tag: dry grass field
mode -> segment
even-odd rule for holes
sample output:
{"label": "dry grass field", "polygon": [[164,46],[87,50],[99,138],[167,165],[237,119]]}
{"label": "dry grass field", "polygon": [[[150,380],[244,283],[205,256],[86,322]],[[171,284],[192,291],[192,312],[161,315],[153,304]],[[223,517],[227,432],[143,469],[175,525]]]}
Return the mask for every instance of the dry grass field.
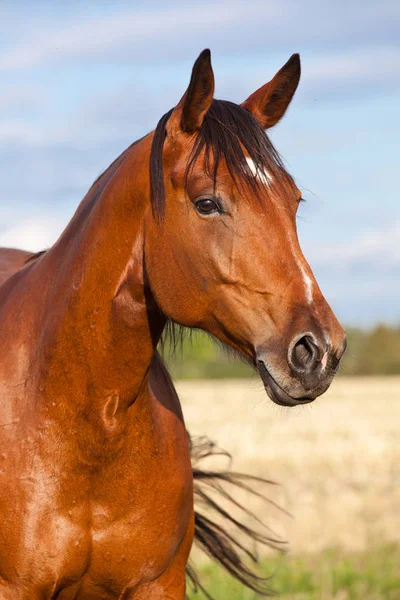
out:
{"label": "dry grass field", "polygon": [[256,380],[214,381],[184,381],[177,384],[188,428],[193,435],[207,435],[234,456],[234,469],[270,478],[280,483],[282,487],[269,489],[269,494],[292,513],[293,519],[285,518],[253,500],[254,507],[289,541],[292,553],[299,555],[319,552],[324,549],[338,547],[345,552],[355,552],[378,547],[390,541],[399,542],[400,527],[400,377],[387,378],[338,378],[327,393],[309,406],[286,409],[275,406],[268,399],[260,383]]}

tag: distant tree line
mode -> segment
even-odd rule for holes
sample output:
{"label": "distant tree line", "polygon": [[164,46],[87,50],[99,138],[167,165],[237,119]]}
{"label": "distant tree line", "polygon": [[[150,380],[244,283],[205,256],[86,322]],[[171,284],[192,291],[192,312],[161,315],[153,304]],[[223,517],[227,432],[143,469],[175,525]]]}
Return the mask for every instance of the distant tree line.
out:
{"label": "distant tree line", "polygon": [[[184,335],[181,343],[174,349],[170,341],[166,341],[163,353],[167,363],[174,377],[186,379],[205,378],[237,378],[253,376],[253,370],[224,349],[204,333],[196,331],[190,334]],[[400,374],[400,326],[393,327],[382,324],[368,330],[363,330],[351,327],[347,329],[348,347],[339,371],[340,375],[393,375]]]}
{"label": "distant tree line", "polygon": [[400,326],[396,327],[392,327],[381,324],[369,330],[363,330],[352,328],[347,329],[348,347],[339,373],[346,375],[393,375],[400,374]]}

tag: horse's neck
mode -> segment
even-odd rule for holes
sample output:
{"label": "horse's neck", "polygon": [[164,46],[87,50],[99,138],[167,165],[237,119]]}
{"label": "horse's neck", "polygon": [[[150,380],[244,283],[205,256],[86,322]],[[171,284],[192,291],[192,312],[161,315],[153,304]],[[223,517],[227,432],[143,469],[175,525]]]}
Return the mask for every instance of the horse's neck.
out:
{"label": "horse's neck", "polygon": [[164,321],[146,294],[143,267],[143,249],[144,243],[143,220],[149,201],[148,165],[151,139],[146,138],[130,149],[93,186],[61,238],[36,266],[47,289],[44,319],[43,344],[46,350],[43,354],[47,370],[46,384],[50,395],[68,395],[74,398],[74,403],[101,411],[110,398],[118,398],[119,406],[132,403],[146,382],[149,368]]}

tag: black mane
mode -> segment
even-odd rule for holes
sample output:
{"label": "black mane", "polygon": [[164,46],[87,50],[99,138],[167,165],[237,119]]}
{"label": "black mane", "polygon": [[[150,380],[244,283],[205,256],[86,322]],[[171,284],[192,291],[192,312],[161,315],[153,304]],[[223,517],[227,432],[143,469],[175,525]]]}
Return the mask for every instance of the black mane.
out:
{"label": "black mane", "polygon": [[[213,179],[215,188],[218,169],[221,159],[224,158],[228,169],[237,187],[243,189],[246,183],[253,192],[257,193],[260,188],[260,180],[255,177],[246,160],[245,150],[259,172],[265,171],[271,175],[270,187],[284,190],[285,184],[293,187],[293,180],[287,172],[281,158],[260,124],[248,110],[234,103],[223,100],[213,100],[212,104],[205,116],[200,130],[197,136],[187,165],[185,178],[188,179],[200,155],[204,149],[204,166],[207,174]],[[151,199],[154,214],[158,217],[163,217],[165,210],[165,193],[162,158],[163,148],[166,137],[166,125],[173,109],[171,109],[160,120],[156,128],[152,143],[150,162]]]}

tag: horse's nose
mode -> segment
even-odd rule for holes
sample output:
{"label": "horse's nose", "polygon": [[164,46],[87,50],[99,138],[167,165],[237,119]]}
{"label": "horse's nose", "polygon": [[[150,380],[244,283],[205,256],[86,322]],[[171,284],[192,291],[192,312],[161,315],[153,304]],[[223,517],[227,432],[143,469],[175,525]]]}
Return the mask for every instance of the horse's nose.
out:
{"label": "horse's nose", "polygon": [[330,339],[323,336],[320,338],[311,332],[307,332],[296,336],[289,347],[288,356],[288,361],[292,371],[307,387],[307,384],[315,385],[315,378],[323,377],[327,367],[335,371],[345,350],[346,343],[344,338],[339,348],[333,348]]}

